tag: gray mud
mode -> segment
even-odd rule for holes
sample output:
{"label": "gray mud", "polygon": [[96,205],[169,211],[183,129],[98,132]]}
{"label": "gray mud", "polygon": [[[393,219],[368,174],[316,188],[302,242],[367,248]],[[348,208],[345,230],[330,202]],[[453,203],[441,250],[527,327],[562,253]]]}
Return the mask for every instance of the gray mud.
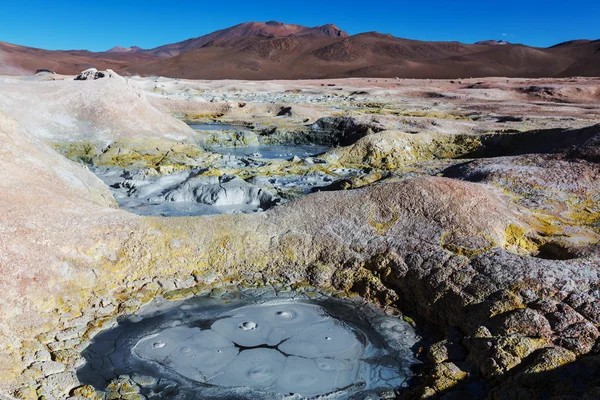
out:
{"label": "gray mud", "polygon": [[250,129],[245,126],[241,125],[237,125],[217,123],[200,123],[198,124],[189,124],[190,128],[199,131],[231,131],[246,130]]}
{"label": "gray mud", "polygon": [[110,187],[119,207],[140,215],[173,216],[209,215],[213,214],[254,212],[267,209],[275,205],[280,200],[268,191],[234,176],[201,176],[200,171],[192,170],[174,174],[157,177],[147,176],[141,171],[102,167],[93,169],[94,173],[99,177]]}
{"label": "gray mud", "polygon": [[[89,167],[110,189],[120,208],[140,215],[153,216],[189,216],[256,212],[263,211],[292,198],[310,193],[312,189],[329,185],[336,180],[358,174],[359,170],[346,168],[337,168],[328,173],[321,171],[310,171],[305,167],[301,174],[295,174],[264,176],[258,175],[244,180],[235,175],[209,176],[203,175],[206,169],[197,168],[162,176],[149,175],[145,170],[124,169],[113,167]],[[268,165],[264,159],[256,158],[241,158],[233,156],[223,156],[220,166],[241,172]],[[321,162],[316,159],[306,158],[303,165],[313,165]]]}
{"label": "gray mud", "polygon": [[331,149],[332,147],[307,144],[308,145],[282,145],[260,144],[258,145],[229,147],[219,146],[206,146],[205,148],[209,151],[217,153],[231,155],[239,157],[253,157],[269,159],[290,159],[294,157],[302,158],[313,157],[322,154]]}
{"label": "gray mud", "polygon": [[360,399],[387,397],[407,386],[414,375],[413,369],[420,363],[412,353],[419,339],[412,326],[400,319],[384,315],[380,309],[362,302],[336,299],[314,292],[311,300],[306,294],[291,292],[283,294],[270,291],[247,290],[243,292],[228,291],[221,297],[199,296],[176,302],[156,300],[137,314],[125,318],[114,328],[98,335],[82,354],[88,363],[77,372],[79,380],[100,390],[122,390],[123,382],[130,381],[146,398],[211,399],[299,399],[303,398]]}

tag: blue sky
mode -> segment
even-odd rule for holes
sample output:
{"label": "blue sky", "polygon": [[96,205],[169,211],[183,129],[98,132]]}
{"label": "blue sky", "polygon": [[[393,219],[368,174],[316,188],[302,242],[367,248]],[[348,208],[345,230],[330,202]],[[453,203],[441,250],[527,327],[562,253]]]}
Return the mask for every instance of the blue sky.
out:
{"label": "blue sky", "polygon": [[242,22],[274,20],[311,26],[333,23],[352,34],[374,30],[400,37],[422,40],[457,41],[468,43],[488,39],[499,39],[536,46],[545,47],[567,40],[584,38],[600,39],[600,0],[496,1],[441,1],[437,0],[423,1],[381,0],[377,1],[331,0],[279,1],[223,0],[204,1],[182,0],[99,0],[95,1],[37,0],[0,0],[0,41],[50,49],[88,49],[94,51],[105,50],[117,45],[149,48],[198,36]]}

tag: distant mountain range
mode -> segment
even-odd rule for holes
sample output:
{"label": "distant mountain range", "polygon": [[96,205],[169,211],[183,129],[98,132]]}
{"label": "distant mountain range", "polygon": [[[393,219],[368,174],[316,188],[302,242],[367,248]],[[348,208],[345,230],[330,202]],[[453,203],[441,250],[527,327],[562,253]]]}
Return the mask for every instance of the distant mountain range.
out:
{"label": "distant mountain range", "polygon": [[111,68],[121,74],[176,77],[195,79],[297,79],[353,77],[458,78],[492,76],[529,77],[600,76],[600,40],[574,40],[546,48],[538,48],[496,40],[484,40],[471,45],[455,42],[429,42],[403,39],[375,32],[364,33],[351,36],[332,24],[315,27],[308,27],[271,21],[266,23],[248,22],[202,36],[150,49],[115,47],[105,52],[91,52],[83,50],[53,51],[31,48],[0,42],[0,74],[16,74],[33,73],[39,69],[48,69],[63,74],[76,74],[89,67],[101,69]]}

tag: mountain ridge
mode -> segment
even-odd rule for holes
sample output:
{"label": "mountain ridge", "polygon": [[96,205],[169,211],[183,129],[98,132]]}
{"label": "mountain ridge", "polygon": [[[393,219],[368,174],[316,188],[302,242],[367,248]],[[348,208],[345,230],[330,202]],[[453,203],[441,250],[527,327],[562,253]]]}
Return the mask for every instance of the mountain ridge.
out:
{"label": "mountain ridge", "polygon": [[293,24],[287,24],[275,21],[270,21],[266,22],[249,22],[238,24],[228,28],[221,29],[211,33],[194,38],[190,38],[182,41],[163,45],[142,51],[151,53],[164,58],[178,55],[184,52],[200,48],[207,44],[216,40],[222,41],[238,39],[243,39],[248,37],[259,36],[272,37],[276,38],[281,37],[310,35],[328,37],[349,37],[348,33],[343,31],[333,24],[329,24],[313,27],[309,27]]}
{"label": "mountain ridge", "polygon": [[269,21],[243,23],[195,38],[147,49],[136,47],[115,47],[105,52],[91,52],[83,50],[55,51],[26,47],[0,42],[0,74],[17,74],[32,73],[39,69],[48,69],[63,74],[76,74],[86,68],[111,69],[123,75],[163,76],[194,79],[240,79],[253,80],[276,79],[308,79],[353,77],[452,78],[496,76],[532,78],[542,77],[600,76],[600,40],[575,40],[561,43],[548,48],[540,48],[494,40],[486,40],[471,44],[450,41],[444,42],[431,42],[400,38],[377,32],[368,32],[350,35],[333,24],[312,27]]}

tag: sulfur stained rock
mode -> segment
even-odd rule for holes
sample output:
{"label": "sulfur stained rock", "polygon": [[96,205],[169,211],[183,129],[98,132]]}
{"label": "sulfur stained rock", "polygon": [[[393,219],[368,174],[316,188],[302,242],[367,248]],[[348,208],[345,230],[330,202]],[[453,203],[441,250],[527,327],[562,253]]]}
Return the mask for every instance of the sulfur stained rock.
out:
{"label": "sulfur stained rock", "polygon": [[444,363],[436,364],[434,371],[430,378],[430,381],[426,384],[436,392],[441,392],[446,391],[454,387],[469,377],[471,367],[465,363],[442,362]]}
{"label": "sulfur stained rock", "polygon": [[[539,258],[554,260],[569,260],[584,256],[595,248],[593,244],[598,243],[597,221],[600,215],[600,204],[597,200],[600,187],[597,177],[600,173],[600,167],[597,162],[591,162],[582,155],[589,149],[593,149],[600,135],[600,126],[596,125],[588,128],[566,133],[562,138],[570,137],[578,145],[568,149],[558,147],[555,154],[531,154],[480,160],[450,168],[445,172],[446,176],[490,184],[500,188],[510,195],[517,204],[535,211],[533,223],[533,231],[529,232],[529,237],[522,236],[514,239],[529,242],[529,252]],[[591,139],[586,141],[590,137],[596,138],[596,142]]]}
{"label": "sulfur stained rock", "polygon": [[71,366],[76,367],[80,366],[84,361],[78,351],[71,349],[61,349],[63,350],[58,350],[52,353],[52,356],[54,360],[63,364],[63,365],[67,365]]}
{"label": "sulfur stained rock", "polygon": [[53,361],[43,361],[39,362],[36,362],[31,365],[30,368],[35,369],[39,369],[43,375],[47,376],[50,375],[62,372],[66,369],[66,365],[61,362]]}
{"label": "sulfur stained rock", "polygon": [[512,335],[517,334],[532,337],[552,337],[552,329],[547,319],[538,312],[529,308],[523,308],[497,316],[494,320],[495,329],[497,335]]}
{"label": "sulfur stained rock", "polygon": [[461,361],[465,359],[466,355],[465,349],[461,345],[457,343],[449,342],[448,340],[444,340],[433,344],[429,349],[428,356],[431,361],[436,364],[441,363],[445,361]]}
{"label": "sulfur stained rock", "polygon": [[333,273],[332,273],[331,269],[324,265],[317,263],[310,267],[307,272],[308,274],[308,279],[311,284],[318,287],[326,287],[331,285],[331,281]]}
{"label": "sulfur stained rock", "polygon": [[143,395],[138,393],[129,393],[131,394],[126,394],[121,397],[122,400],[146,400],[146,396]]}
{"label": "sulfur stained rock", "polygon": [[74,396],[85,399],[96,400],[102,400],[102,395],[97,392],[91,385],[83,385],[73,389],[73,390],[71,394]]}
{"label": "sulfur stained rock", "polygon": [[554,347],[543,350],[536,358],[536,362],[529,367],[526,372],[529,373],[537,373],[554,370],[563,365],[574,362],[576,359],[576,355],[572,352],[566,349],[559,347]]}
{"label": "sulfur stained rock", "polygon": [[498,337],[481,338],[471,337],[465,339],[465,345],[469,351],[467,360],[475,365],[479,366],[481,374],[485,377],[498,377],[520,364],[522,360],[537,350],[552,346],[550,339],[524,337],[518,336],[500,336]]}
{"label": "sulfur stained rock", "polygon": [[134,382],[144,388],[150,387],[154,386],[157,382],[157,379],[153,377],[139,374],[133,374],[131,377]]}
{"label": "sulfur stained rock", "polygon": [[107,387],[107,391],[117,393],[123,395],[136,394],[140,392],[140,388],[129,376],[123,375],[111,381]]}
{"label": "sulfur stained rock", "polygon": [[425,160],[456,157],[462,156],[479,147],[481,143],[475,135],[447,135],[432,133],[422,133],[418,135],[412,135],[405,132],[388,130],[366,135],[351,145],[332,150],[326,154],[325,159],[338,162],[344,165],[353,165],[366,166],[386,170],[394,170],[406,165]]}
{"label": "sulfur stained rock", "polygon": [[597,356],[585,357],[578,360],[574,353],[561,347],[554,347],[541,350],[528,366],[524,368],[515,375],[492,390],[491,395],[492,399],[503,399],[516,398],[516,396],[524,396],[534,399],[541,399],[553,396],[560,398],[560,396],[574,396],[578,398],[590,398],[596,390],[595,381],[600,371],[600,360]]}

